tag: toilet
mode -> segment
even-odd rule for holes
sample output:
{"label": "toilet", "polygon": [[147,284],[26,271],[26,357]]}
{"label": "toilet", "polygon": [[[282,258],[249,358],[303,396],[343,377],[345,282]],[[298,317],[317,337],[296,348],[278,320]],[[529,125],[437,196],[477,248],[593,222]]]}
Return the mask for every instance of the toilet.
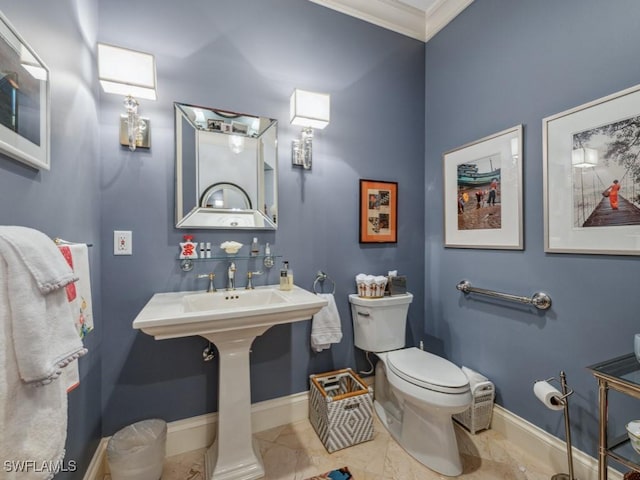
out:
{"label": "toilet", "polygon": [[400,445],[417,460],[431,469],[446,476],[458,476],[463,472],[451,415],[462,412],[471,406],[472,398],[468,379],[459,367],[443,358],[414,347],[405,348],[406,323],[409,306],[413,298],[412,293],[405,294],[372,299],[353,294],[349,295],[354,329],[354,345],[362,350],[375,353],[379,359],[375,371],[374,407],[381,422]]}

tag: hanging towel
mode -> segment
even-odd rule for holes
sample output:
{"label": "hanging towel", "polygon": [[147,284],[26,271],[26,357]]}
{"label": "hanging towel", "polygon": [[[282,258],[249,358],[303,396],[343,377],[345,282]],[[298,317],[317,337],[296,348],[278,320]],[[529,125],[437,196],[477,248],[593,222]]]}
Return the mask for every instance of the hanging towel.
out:
{"label": "hanging towel", "polygon": [[70,244],[66,245],[59,245],[60,251],[78,279],[77,281],[66,286],[67,297],[72,306],[75,323],[79,336],[83,339],[94,327],[93,323],[92,300],[88,248],[87,244]]}
{"label": "hanging towel", "polygon": [[58,377],[66,365],[86,353],[82,342],[75,329],[73,318],[64,287],[76,279],[72,271],[51,239],[42,233],[25,227],[0,227],[0,253],[7,265],[8,280],[7,284],[10,306],[10,319],[12,327],[12,338],[20,377],[25,383],[46,384]]}
{"label": "hanging towel", "polygon": [[327,300],[329,303],[313,316],[311,334],[311,347],[317,352],[330,348],[332,343],[338,343],[342,340],[341,320],[337,308],[333,294],[317,294],[321,297]]}
{"label": "hanging towel", "polygon": [[[67,399],[65,382],[55,381],[59,370],[85,351],[75,329],[64,286],[73,280],[73,274],[51,240],[42,233],[22,227],[0,227],[0,422],[0,450],[4,462],[16,462],[33,461],[33,467],[27,471],[4,471],[2,478],[9,480],[49,480],[54,476],[53,467],[61,464],[65,454],[64,448],[67,434]],[[38,346],[42,352],[35,351]]]}
{"label": "hanging towel", "polygon": [[[93,330],[93,320],[88,248],[87,244],[59,244],[58,247],[67,263],[72,269],[78,280],[65,286],[66,295],[71,307],[76,329],[81,339],[84,339],[87,333]],[[74,362],[63,371],[64,381],[67,386],[67,392],[70,392],[78,386],[80,382],[79,367],[78,362]]]}

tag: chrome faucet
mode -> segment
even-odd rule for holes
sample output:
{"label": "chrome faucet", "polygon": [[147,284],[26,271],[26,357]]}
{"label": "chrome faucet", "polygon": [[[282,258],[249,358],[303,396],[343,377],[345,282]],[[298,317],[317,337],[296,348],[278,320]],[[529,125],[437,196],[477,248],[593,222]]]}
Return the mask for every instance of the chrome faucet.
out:
{"label": "chrome faucet", "polygon": [[209,284],[207,290],[207,292],[211,293],[216,292],[216,289],[214,283],[215,274],[212,271],[211,273],[198,275],[197,278],[208,278],[209,280]]}
{"label": "chrome faucet", "polygon": [[236,267],[234,262],[231,262],[228,269],[228,277],[227,290],[235,290],[235,277]]}
{"label": "chrome faucet", "polygon": [[264,272],[260,271],[252,272],[251,271],[247,273],[247,283],[245,289],[254,289],[255,287],[253,286],[252,279],[254,275],[260,275]]}

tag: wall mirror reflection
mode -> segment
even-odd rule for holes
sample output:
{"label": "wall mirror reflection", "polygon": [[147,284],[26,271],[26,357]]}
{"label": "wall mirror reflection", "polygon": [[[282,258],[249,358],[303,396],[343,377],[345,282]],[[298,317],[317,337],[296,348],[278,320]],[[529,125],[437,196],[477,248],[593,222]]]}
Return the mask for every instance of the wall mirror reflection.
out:
{"label": "wall mirror reflection", "polygon": [[176,157],[176,228],[240,229],[277,229],[277,121],[269,118],[174,102],[175,115]]}

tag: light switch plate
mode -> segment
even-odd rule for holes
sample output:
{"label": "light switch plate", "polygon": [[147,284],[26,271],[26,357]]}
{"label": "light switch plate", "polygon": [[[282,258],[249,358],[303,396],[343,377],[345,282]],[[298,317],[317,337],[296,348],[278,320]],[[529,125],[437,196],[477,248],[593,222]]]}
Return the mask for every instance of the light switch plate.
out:
{"label": "light switch plate", "polygon": [[114,231],[114,255],[132,255],[132,231]]}

